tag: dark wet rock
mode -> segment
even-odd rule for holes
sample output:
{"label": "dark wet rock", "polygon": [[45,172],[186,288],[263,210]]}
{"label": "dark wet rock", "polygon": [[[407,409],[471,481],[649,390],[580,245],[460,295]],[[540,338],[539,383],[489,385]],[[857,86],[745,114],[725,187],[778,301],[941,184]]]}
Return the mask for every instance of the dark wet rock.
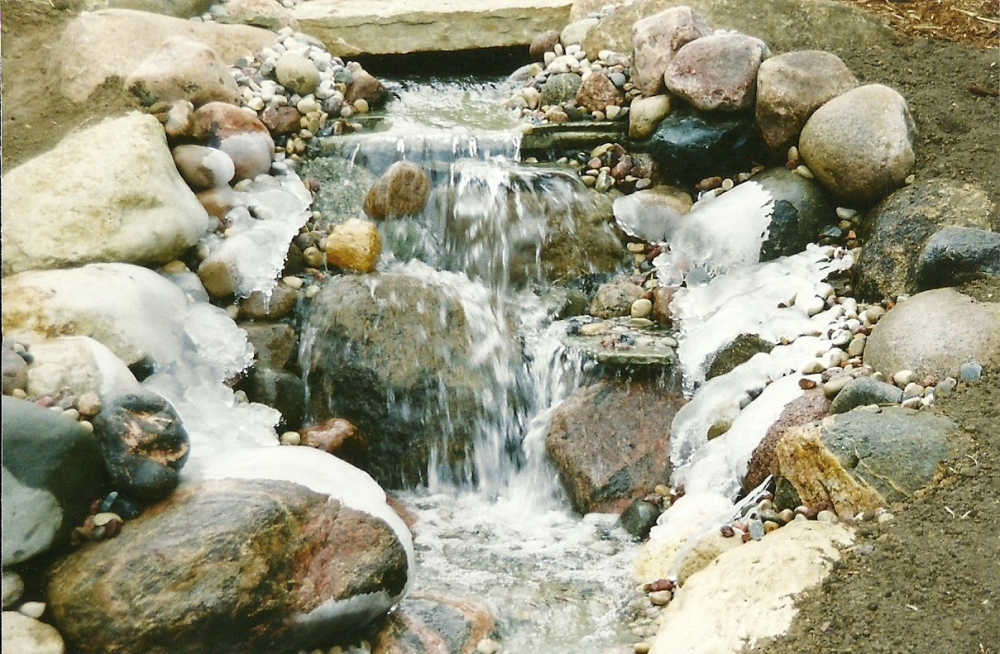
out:
{"label": "dark wet rock", "polygon": [[917,262],[916,281],[919,290],[958,285],[988,276],[1000,275],[1000,233],[978,229],[955,227],[948,227],[937,232],[929,238]]}
{"label": "dark wet rock", "polygon": [[706,375],[706,381],[713,378],[727,373],[749,360],[758,353],[769,353],[776,345],[754,334],[740,334],[731,343],[714,354]]}
{"label": "dark wet rock", "polygon": [[712,175],[727,176],[751,169],[753,160],[760,158],[761,144],[752,116],[738,114],[714,114],[685,111],[675,111],[661,121],[650,140],[637,145],[648,150],[663,177],[686,184],[692,184]]}
{"label": "dark wet rock", "polygon": [[360,468],[366,468],[368,464],[368,444],[367,440],[357,427],[347,420],[340,418],[332,418],[320,423],[307,426],[299,430],[301,445],[320,449],[336,456]]}
{"label": "dark wet rock", "polygon": [[[469,329],[473,320],[454,289],[440,282],[419,279],[399,272],[344,276],[331,279],[317,296],[303,332],[315,335],[314,344],[304,362],[310,390],[309,416],[316,421],[338,416],[350,421],[369,437],[370,471],[384,485],[394,487],[421,482],[433,448],[461,479],[475,423],[481,420],[497,421],[503,406],[486,407],[479,399],[495,380],[493,361],[473,353],[482,345]],[[513,337],[500,334],[493,354],[504,367],[521,361],[520,349]],[[514,408],[519,402],[513,385],[502,392],[510,395],[496,402]]]}
{"label": "dark wet rock", "polygon": [[371,109],[381,108],[390,98],[389,92],[381,82],[365,71],[353,72],[353,82],[348,87],[344,101],[352,104],[361,99],[365,100]]}
{"label": "dark wet rock", "polygon": [[940,465],[957,453],[957,443],[952,437],[958,426],[946,417],[899,407],[889,407],[877,412],[862,408],[827,418],[811,425],[795,428],[786,433],[776,445],[779,475],[791,482],[804,505],[812,507],[826,502],[836,513],[855,515],[862,511],[872,511],[889,503],[904,500],[933,481]]}
{"label": "dark wet rock", "polygon": [[2,388],[3,395],[9,395],[15,390],[26,390],[28,383],[28,364],[21,355],[16,352],[5,344],[2,348],[2,373],[3,377]]}
{"label": "dark wet rock", "polygon": [[670,476],[669,443],[669,426],[676,412],[684,403],[682,395],[653,381],[630,381],[613,379],[600,382],[577,392],[559,406],[552,419],[546,441],[546,448],[557,469],[574,509],[580,512],[621,512],[635,499],[651,493],[656,485],[665,483]]}
{"label": "dark wet rock", "polygon": [[393,164],[375,183],[368,192],[364,201],[364,211],[370,217],[377,220],[394,217],[414,216],[420,213],[426,205],[430,194],[431,184],[429,174],[418,165],[411,162],[401,161]]}
{"label": "dark wet rock", "polygon": [[101,490],[108,480],[96,438],[76,422],[56,412],[43,408],[25,400],[4,396],[2,402],[3,474],[2,526],[3,530],[3,566],[13,565],[68,542],[72,531],[85,518],[94,499],[101,495]]}
{"label": "dark wet rock", "polygon": [[902,389],[887,383],[878,381],[862,375],[849,382],[834,398],[830,408],[830,414],[837,414],[844,413],[858,407],[875,404],[897,404],[904,398]]}
{"label": "dark wet rock", "polygon": [[248,371],[245,378],[238,384],[237,388],[244,391],[251,402],[257,402],[274,408],[280,412],[282,416],[280,427],[287,430],[297,429],[302,423],[305,416],[306,387],[300,376],[284,370],[265,365],[258,364]]}
{"label": "dark wet rock", "polygon": [[540,105],[561,105],[575,99],[576,96],[581,86],[581,77],[574,73],[559,73],[549,77],[542,86],[541,90]]}
{"label": "dark wet rock", "polygon": [[300,176],[304,179],[311,178],[318,179],[337,180],[322,185],[316,194],[313,206],[314,211],[319,211],[322,216],[322,223],[328,226],[336,225],[358,215],[362,209],[366,195],[378,178],[363,165],[355,165],[347,159],[337,156],[308,158],[300,167]]}
{"label": "dark wet rock", "polygon": [[436,654],[440,652],[451,652],[463,654],[474,654],[480,641],[490,636],[495,628],[494,618],[487,607],[473,600],[456,597],[422,594],[409,597],[402,602],[373,641],[373,654]]}
{"label": "dark wet rock", "polygon": [[407,554],[395,533],[385,522],[296,484],[276,481],[223,480],[188,485],[126,525],[116,538],[90,544],[56,562],[49,573],[48,594],[52,621],[72,646],[88,651],[244,654],[248,652],[293,652],[328,642],[336,633],[365,625],[380,614],[364,597],[399,597],[407,582]]}
{"label": "dark wet rock", "polygon": [[[761,484],[768,475],[777,476],[777,461],[775,453],[775,445],[789,429],[821,419],[829,414],[830,401],[818,387],[808,391],[785,407],[778,419],[773,423],[751,456],[743,482],[744,492],[749,492]],[[799,504],[793,503],[789,508],[795,508]]]}
{"label": "dark wet rock", "polygon": [[969,361],[976,361],[983,365],[1000,365],[1000,303],[978,301],[954,289],[946,288],[922,292],[896,305],[879,320],[868,339],[863,357],[865,363],[888,375],[901,370],[912,370],[920,376],[932,374],[941,379],[950,376],[957,377],[961,365]]}
{"label": "dark wet rock", "polygon": [[628,277],[619,277],[600,286],[590,304],[590,314],[596,317],[604,319],[630,315],[631,305],[642,296],[644,292],[642,288],[634,283]]}
{"label": "dark wet rock", "polygon": [[933,179],[906,187],[890,195],[866,216],[862,230],[865,246],[857,266],[856,289],[863,298],[876,301],[916,291],[919,258],[931,236],[945,227],[964,227],[989,230],[991,216],[997,209],[983,190],[972,184],[965,184],[943,179]]}
{"label": "dark wet rock", "polygon": [[803,251],[807,244],[817,242],[824,227],[837,224],[839,220],[836,214],[836,207],[825,190],[816,182],[783,168],[773,168],[753,177],[753,181],[762,185],[772,196],[774,204],[767,238],[761,246],[760,261],[769,261],[781,256],[790,255]]}
{"label": "dark wet rock", "polygon": [[247,333],[248,339],[254,349],[256,362],[278,369],[282,369],[293,363],[297,352],[297,335],[293,327],[284,323],[242,323],[241,327]]}
{"label": "dark wet rock", "polygon": [[656,525],[657,520],[663,510],[661,506],[640,498],[632,502],[620,516],[620,522],[627,532],[635,538],[643,539],[647,538],[652,527]]}
{"label": "dark wet rock", "polygon": [[118,396],[105,402],[101,410],[93,419],[94,428],[113,487],[127,497],[144,502],[154,502],[170,494],[178,484],[178,473],[186,461],[190,450],[187,434],[176,411],[168,401],[155,393],[144,392]]}

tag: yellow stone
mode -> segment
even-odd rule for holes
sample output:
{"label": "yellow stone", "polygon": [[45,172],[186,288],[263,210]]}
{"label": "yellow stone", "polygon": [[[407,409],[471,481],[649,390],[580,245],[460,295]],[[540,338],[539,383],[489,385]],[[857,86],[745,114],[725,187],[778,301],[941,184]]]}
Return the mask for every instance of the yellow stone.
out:
{"label": "yellow stone", "polygon": [[327,260],[329,264],[343,269],[366,273],[371,272],[375,269],[381,253],[382,247],[380,236],[377,227],[374,223],[356,218],[351,218],[334,228],[327,238],[326,251]]}

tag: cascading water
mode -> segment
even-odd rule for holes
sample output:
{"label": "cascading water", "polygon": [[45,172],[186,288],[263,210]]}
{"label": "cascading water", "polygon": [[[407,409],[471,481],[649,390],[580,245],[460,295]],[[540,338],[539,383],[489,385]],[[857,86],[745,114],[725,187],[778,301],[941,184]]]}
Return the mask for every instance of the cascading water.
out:
{"label": "cascading water", "polygon": [[[559,340],[567,326],[554,320],[541,299],[548,275],[542,254],[554,231],[570,229],[575,215],[591,211],[595,196],[570,172],[518,164],[516,122],[498,104],[510,91],[501,85],[423,84],[401,84],[384,123],[373,133],[330,138],[323,145],[324,156],[339,156],[379,173],[399,159],[417,163],[430,172],[434,191],[421,216],[380,223],[386,250],[379,273],[369,279],[371,297],[385,301],[379,280],[388,275],[407,275],[461,306],[462,326],[443,312],[430,331],[466,329],[459,352],[443,353],[442,365],[469,367],[479,379],[476,407],[459,413],[450,402],[445,374],[440,374],[439,400],[424,425],[446,413],[447,436],[433,444],[423,485],[400,496],[417,518],[415,544],[420,565],[414,592],[440,592],[483,600],[497,618],[505,651],[522,653],[564,651],[597,653],[630,642],[621,613],[631,594],[631,561],[636,547],[611,515],[591,515],[581,520],[569,508],[545,453],[545,438],[552,409],[583,383],[588,367],[581,353],[567,350]],[[303,335],[302,360],[304,370],[324,335],[308,330]],[[453,440],[465,435],[469,441],[460,465],[456,466]],[[412,412],[412,406],[396,396],[387,399],[389,412]],[[465,362],[447,359],[465,355]]]}

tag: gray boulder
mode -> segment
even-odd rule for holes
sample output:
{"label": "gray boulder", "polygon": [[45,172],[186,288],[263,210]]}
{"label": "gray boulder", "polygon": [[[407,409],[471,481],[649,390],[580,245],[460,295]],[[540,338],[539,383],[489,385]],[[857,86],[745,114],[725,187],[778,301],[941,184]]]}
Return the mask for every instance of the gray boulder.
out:
{"label": "gray boulder", "polygon": [[930,373],[942,378],[949,376],[959,377],[959,368],[970,360],[984,366],[1000,366],[1000,301],[983,302],[950,288],[922,292],[895,306],[879,320],[868,339],[864,354],[864,362],[887,375],[902,370],[913,370],[919,377]]}
{"label": "gray boulder", "polygon": [[574,73],[558,73],[551,76],[545,81],[540,90],[541,92],[540,105],[561,105],[575,99],[582,83],[580,76]]}
{"label": "gray boulder", "polygon": [[790,430],[777,444],[778,474],[794,487],[802,503],[809,507],[827,502],[834,511],[842,515],[874,510],[889,503],[903,500],[934,481],[939,466],[956,453],[950,438],[958,426],[946,417],[899,407],[890,407],[878,412],[860,409],[827,418],[817,423]]}
{"label": "gray boulder", "polygon": [[557,469],[574,509],[580,512],[622,512],[636,499],[651,493],[656,485],[666,483],[670,477],[669,426],[675,414],[685,401],[678,391],[662,387],[655,381],[625,381],[607,380],[580,390],[558,407],[553,416],[546,439],[546,448]]}
{"label": "gray boulder", "polygon": [[83,522],[93,501],[99,498],[108,478],[95,436],[69,418],[26,401],[4,396],[2,400],[3,428],[3,566],[15,564],[67,543],[74,528]]}
{"label": "gray boulder", "polygon": [[57,561],[50,571],[48,586],[49,607],[54,624],[71,644],[85,651],[165,652],[190,653],[294,652],[327,643],[334,634],[361,627],[380,615],[385,598],[400,597],[408,583],[406,551],[393,530],[383,521],[299,485],[281,481],[226,480],[189,484],[126,525],[116,538],[90,544]]}
{"label": "gray boulder", "polygon": [[125,88],[145,106],[151,106],[158,102],[190,101],[196,107],[208,102],[219,101],[237,104],[241,95],[234,78],[228,68],[229,62],[224,62],[212,48],[201,42],[182,35],[166,39],[162,46],[139,64],[125,80]]}
{"label": "gray boulder", "polygon": [[916,129],[905,99],[895,90],[879,84],[870,84],[850,90],[828,102],[815,111],[803,127],[799,141],[799,150],[804,161],[819,181],[839,198],[850,205],[863,206],[871,205],[902,185],[914,166]]}
{"label": "gray boulder", "polygon": [[702,111],[742,111],[753,107],[755,102],[757,71],[763,60],[770,56],[770,51],[765,43],[757,38],[741,34],[719,34],[696,39],[681,47],[671,59],[665,70],[664,83],[667,89]]}
{"label": "gray boulder", "polygon": [[965,184],[943,179],[933,179],[903,188],[889,196],[866,216],[862,225],[862,235],[865,239],[865,246],[857,266],[856,290],[862,297],[876,301],[906,293],[914,293],[918,288],[919,259],[931,236],[945,227],[963,227],[986,230],[990,228],[990,219],[996,208],[985,191],[971,184]]}
{"label": "gray boulder", "polygon": [[309,418],[316,422],[332,417],[346,418],[367,435],[372,466],[369,471],[384,485],[398,487],[423,481],[433,451],[445,474],[464,479],[466,462],[471,453],[473,436],[482,424],[505,425],[504,412],[515,411],[519,403],[517,379],[498,379],[495,365],[508,372],[520,364],[521,352],[513,336],[507,331],[476,333],[484,325],[476,313],[489,310],[487,298],[470,299],[443,278],[429,279],[395,271],[378,274],[341,276],[330,279],[314,300],[314,307],[303,330],[314,342],[302,361],[310,390]]}
{"label": "gray boulder", "polygon": [[839,57],[828,52],[813,50],[784,53],[768,59],[761,64],[757,73],[756,117],[765,142],[775,153],[782,154],[790,146],[796,144],[801,130],[814,111],[830,100],[858,86],[856,78]]}
{"label": "gray boulder", "polygon": [[636,21],[632,31],[632,72],[631,79],[634,85],[647,97],[661,93],[664,87],[663,78],[669,62],[680,48],[691,41],[711,34],[712,30],[701,15],[686,6],[679,6]]}
{"label": "gray boulder", "polygon": [[958,227],[947,227],[935,233],[928,241],[917,262],[917,287],[921,290],[946,286],[957,286],[966,282],[988,276],[1000,275],[1000,233],[983,230]]}

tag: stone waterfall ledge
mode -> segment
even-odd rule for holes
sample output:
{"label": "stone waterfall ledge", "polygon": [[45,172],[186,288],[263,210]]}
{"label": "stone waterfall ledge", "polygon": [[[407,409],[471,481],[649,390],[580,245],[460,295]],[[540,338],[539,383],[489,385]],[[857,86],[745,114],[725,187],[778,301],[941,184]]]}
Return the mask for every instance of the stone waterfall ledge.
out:
{"label": "stone waterfall ledge", "polygon": [[529,45],[536,35],[547,30],[561,30],[569,21],[572,0],[482,0],[472,3],[462,0],[307,0],[295,6],[294,15],[303,32],[320,39],[333,55],[345,57],[367,54],[402,54],[420,52],[442,52]]}

